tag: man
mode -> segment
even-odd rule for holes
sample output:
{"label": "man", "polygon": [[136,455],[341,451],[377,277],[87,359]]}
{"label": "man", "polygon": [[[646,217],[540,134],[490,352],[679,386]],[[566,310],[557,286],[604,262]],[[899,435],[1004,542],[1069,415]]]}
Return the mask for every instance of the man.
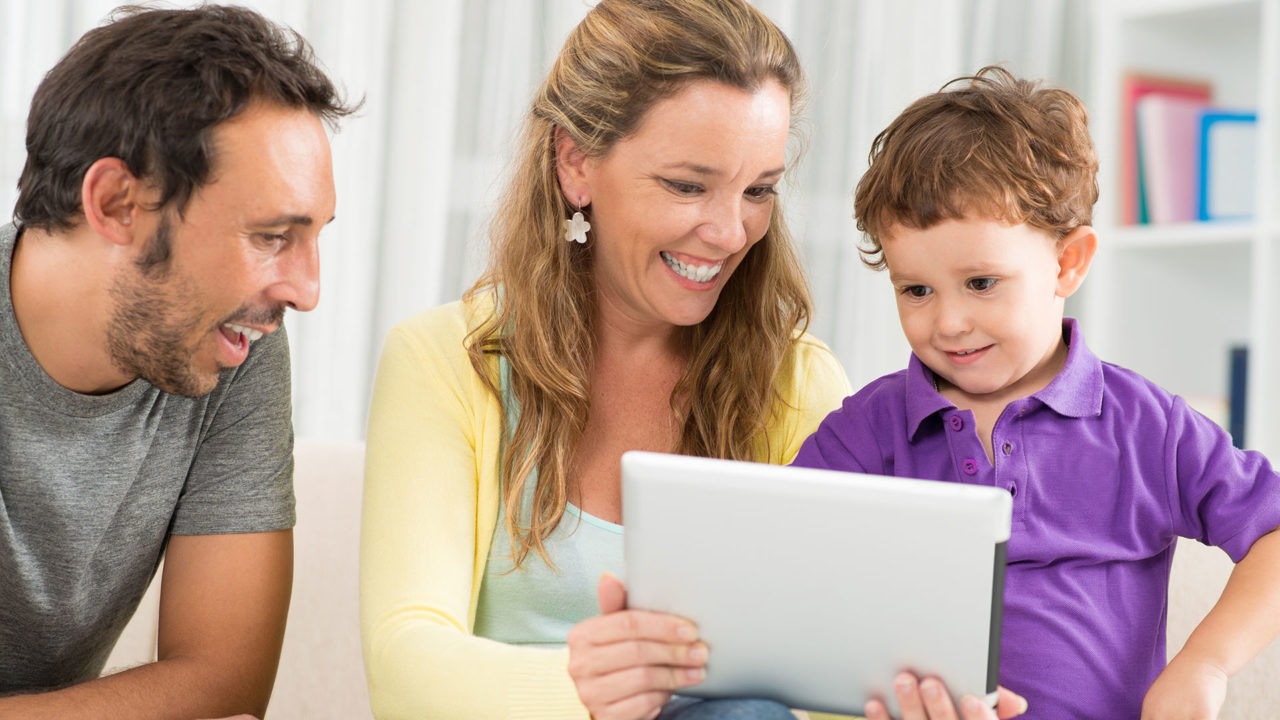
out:
{"label": "man", "polygon": [[[265,712],[278,661],[289,600],[292,569],[292,434],[287,341],[279,326],[285,309],[312,310],[318,297],[318,233],[333,216],[335,200],[326,127],[351,112],[317,65],[305,40],[246,9],[212,6],[191,10],[131,10],[83,36],[41,83],[32,104],[14,224],[0,229],[0,718],[191,718]],[[157,661],[99,679],[107,657],[156,570],[164,553]]]}

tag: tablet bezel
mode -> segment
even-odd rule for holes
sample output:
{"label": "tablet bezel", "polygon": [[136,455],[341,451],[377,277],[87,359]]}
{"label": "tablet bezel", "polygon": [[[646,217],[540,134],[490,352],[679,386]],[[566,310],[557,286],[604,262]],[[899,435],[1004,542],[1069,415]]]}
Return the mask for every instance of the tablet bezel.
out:
{"label": "tablet bezel", "polygon": [[942,678],[956,699],[970,693],[995,704],[1005,553],[1013,508],[1009,494],[989,487],[633,451],[622,459],[624,546],[629,607],[671,612],[693,619],[711,650],[705,682],[679,692],[700,697],[768,697],[805,710],[860,714],[867,698],[879,697],[898,715],[891,680],[900,669]]}

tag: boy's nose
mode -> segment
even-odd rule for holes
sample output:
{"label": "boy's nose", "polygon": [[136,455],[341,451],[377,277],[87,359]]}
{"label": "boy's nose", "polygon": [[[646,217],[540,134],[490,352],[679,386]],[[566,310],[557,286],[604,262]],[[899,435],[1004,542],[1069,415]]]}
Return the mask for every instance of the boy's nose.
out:
{"label": "boy's nose", "polygon": [[972,326],[969,314],[964,303],[940,303],[935,322],[935,329],[942,336],[955,336],[967,333]]}

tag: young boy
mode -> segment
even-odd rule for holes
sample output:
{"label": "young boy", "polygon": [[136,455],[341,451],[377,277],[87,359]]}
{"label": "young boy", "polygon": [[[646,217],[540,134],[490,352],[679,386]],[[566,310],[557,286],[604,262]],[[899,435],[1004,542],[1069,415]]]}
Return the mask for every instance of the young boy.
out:
{"label": "young boy", "polygon": [[[1280,532],[1280,478],[1261,454],[1233,449],[1228,435],[1182,400],[1128,370],[1102,362],[1088,350],[1077,322],[1063,318],[1065,299],[1080,288],[1098,242],[1090,225],[1097,165],[1081,103],[1069,93],[1015,78],[1001,68],[986,68],[912,104],[873,142],[871,165],[855,191],[858,226],[865,233],[864,262],[889,272],[903,329],[913,351],[907,369],[878,379],[845,401],[805,443],[794,462],[798,465],[988,485],[1005,489],[1013,495],[1000,666],[1000,683],[1027,698],[1030,718],[1215,717],[1224,698],[1227,679],[1280,632]],[[1169,568],[1178,535],[1222,547],[1238,564],[1220,601],[1166,668],[1165,625]],[[932,709],[951,701],[931,680],[899,684],[903,702]],[[868,707],[868,717],[882,716],[882,707]]]}

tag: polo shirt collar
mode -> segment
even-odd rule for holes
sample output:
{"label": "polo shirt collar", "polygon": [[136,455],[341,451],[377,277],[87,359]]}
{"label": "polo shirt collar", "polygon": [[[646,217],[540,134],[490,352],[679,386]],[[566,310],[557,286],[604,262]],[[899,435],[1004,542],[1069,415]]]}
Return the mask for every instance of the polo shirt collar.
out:
{"label": "polo shirt collar", "polygon": [[[1062,371],[1046,386],[1031,396],[1063,416],[1080,418],[1100,415],[1102,406],[1103,388],[1102,363],[1087,347],[1075,318],[1066,318],[1063,322],[1063,335],[1068,345],[1068,355]],[[933,373],[912,352],[906,374],[906,413],[908,437],[914,440],[919,428],[926,418],[955,406],[937,392]]]}
{"label": "polo shirt collar", "polygon": [[1045,387],[1032,396],[1060,414],[1069,417],[1081,418],[1101,415],[1103,392],[1103,374],[1102,363],[1088,348],[1076,320],[1072,318],[1065,318],[1063,324],[1063,335],[1068,345],[1068,357],[1061,372]]}

